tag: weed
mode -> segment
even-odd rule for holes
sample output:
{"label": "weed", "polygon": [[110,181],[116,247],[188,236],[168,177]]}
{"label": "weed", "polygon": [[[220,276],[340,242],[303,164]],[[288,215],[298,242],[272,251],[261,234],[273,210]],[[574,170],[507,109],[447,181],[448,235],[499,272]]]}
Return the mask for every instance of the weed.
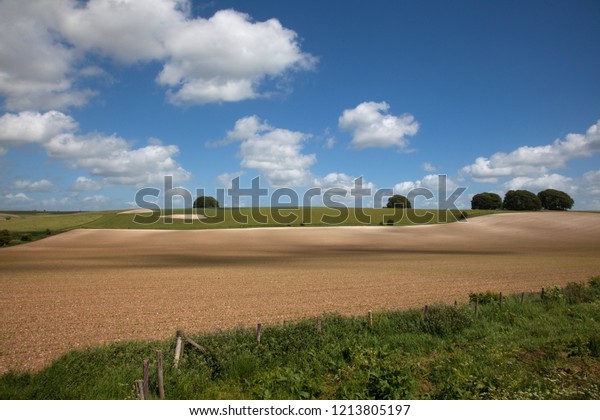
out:
{"label": "weed", "polygon": [[479,292],[477,293],[473,292],[469,294],[469,301],[473,303],[477,301],[481,304],[487,304],[492,303],[499,302],[500,297],[499,293],[489,291],[484,292]]}

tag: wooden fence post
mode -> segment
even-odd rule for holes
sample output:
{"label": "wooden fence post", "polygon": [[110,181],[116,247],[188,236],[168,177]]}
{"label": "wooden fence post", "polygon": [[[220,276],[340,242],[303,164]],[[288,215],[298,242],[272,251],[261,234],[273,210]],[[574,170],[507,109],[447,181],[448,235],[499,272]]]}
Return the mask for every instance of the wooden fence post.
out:
{"label": "wooden fence post", "polygon": [[149,398],[149,360],[144,360],[143,363],[143,392],[144,400],[148,400]]}
{"label": "wooden fence post", "polygon": [[262,324],[260,323],[257,324],[256,337],[257,343],[260,344],[261,342]]}
{"label": "wooden fence post", "polygon": [[543,301],[545,298],[545,291],[543,287],[541,290],[541,300]]}
{"label": "wooden fence post", "polygon": [[521,293],[520,304],[523,304],[524,300],[525,293],[523,292]]}
{"label": "wooden fence post", "polygon": [[369,328],[372,328],[373,326],[373,314],[371,310],[369,310],[368,313],[368,324]]}
{"label": "wooden fence post", "polygon": [[159,350],[156,351],[157,365],[158,380],[159,396],[162,401],[165,397],[164,388],[163,365],[162,352]]}
{"label": "wooden fence post", "polygon": [[499,305],[500,309],[502,309],[503,301],[503,294],[501,291],[499,294]]}
{"label": "wooden fence post", "polygon": [[318,334],[322,334],[322,321],[321,316],[317,316],[316,321],[316,329]]}
{"label": "wooden fence post", "polygon": [[135,380],[134,383],[136,398],[136,399],[140,400],[144,400],[143,385],[144,380]]}
{"label": "wooden fence post", "polygon": [[476,319],[478,318],[479,304],[479,299],[477,296],[475,303],[475,310],[474,315]]}
{"label": "wooden fence post", "polygon": [[424,308],[423,313],[424,317],[426,317],[428,313],[428,305],[425,305]]}
{"label": "wooden fence post", "polygon": [[177,338],[175,351],[174,362],[174,368],[177,369],[182,352],[183,347],[182,332],[178,330],[177,333]]}

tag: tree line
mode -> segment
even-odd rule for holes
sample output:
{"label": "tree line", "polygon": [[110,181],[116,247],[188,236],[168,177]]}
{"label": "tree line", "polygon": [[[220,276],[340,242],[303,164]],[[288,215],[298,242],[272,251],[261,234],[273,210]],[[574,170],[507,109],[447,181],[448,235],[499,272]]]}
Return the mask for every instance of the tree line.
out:
{"label": "tree line", "polygon": [[497,210],[501,209],[510,210],[525,210],[536,211],[544,209],[549,210],[566,210],[571,209],[574,204],[574,200],[565,192],[553,189],[547,189],[536,194],[526,190],[511,190],[506,193],[503,200],[498,194],[487,192],[476,194],[471,201],[471,208],[474,210]]}
{"label": "tree line", "polygon": [[[547,189],[536,194],[526,190],[511,190],[506,193],[503,200],[497,193],[485,192],[477,194],[471,199],[471,209],[476,210],[539,210],[543,209],[550,210],[566,210],[571,209],[574,204],[574,200],[565,192],[553,189]],[[402,195],[397,194],[389,197],[386,208],[401,208],[408,209],[412,208],[412,204],[408,198]],[[194,208],[219,208],[220,204],[214,197],[206,196],[199,196],[194,203]]]}

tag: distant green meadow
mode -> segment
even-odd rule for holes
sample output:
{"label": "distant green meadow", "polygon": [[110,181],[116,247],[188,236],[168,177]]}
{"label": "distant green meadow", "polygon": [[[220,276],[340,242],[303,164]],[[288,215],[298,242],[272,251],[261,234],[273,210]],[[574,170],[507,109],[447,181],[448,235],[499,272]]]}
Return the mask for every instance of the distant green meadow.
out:
{"label": "distant green meadow", "polygon": [[[369,208],[329,208],[325,207],[295,208],[261,208],[198,209],[177,209],[139,214],[123,214],[121,210],[93,212],[0,211],[0,230],[8,240],[4,245],[15,245],[43,238],[58,233],[80,228],[91,229],[150,229],[187,230],[246,228],[266,227],[369,226],[401,226],[425,224],[450,223],[481,215],[496,213],[495,211],[471,210],[444,210]],[[188,215],[188,219],[178,219],[184,215]]]}

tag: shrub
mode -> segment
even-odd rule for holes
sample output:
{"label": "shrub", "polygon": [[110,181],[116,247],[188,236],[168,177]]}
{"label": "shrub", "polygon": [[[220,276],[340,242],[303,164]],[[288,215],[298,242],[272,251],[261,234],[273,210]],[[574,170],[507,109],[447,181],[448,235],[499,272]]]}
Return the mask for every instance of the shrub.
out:
{"label": "shrub", "polygon": [[600,357],[600,337],[598,334],[597,336],[591,337],[588,343],[588,348],[591,356],[596,357]]}
{"label": "shrub", "polygon": [[11,235],[9,231],[5,229],[5,230],[0,231],[0,246],[4,246],[10,243],[11,239]]}
{"label": "shrub", "polygon": [[542,204],[538,196],[529,191],[523,190],[511,190],[506,193],[503,203],[503,208],[509,210],[527,210],[534,211],[541,210]]}
{"label": "shrub", "polygon": [[32,238],[30,234],[26,234],[22,235],[20,240],[23,242],[28,242],[32,240]]}
{"label": "shrub", "polygon": [[449,213],[451,213],[453,218],[457,221],[465,220],[468,217],[466,212],[464,212],[460,210],[453,210]]}
{"label": "shrub", "polygon": [[441,306],[434,306],[429,308],[426,314],[423,318],[421,326],[421,330],[430,334],[443,337],[460,332],[471,325],[472,320],[470,315],[464,311],[454,306],[439,305]]}
{"label": "shrub", "polygon": [[589,279],[588,283],[590,287],[591,288],[600,290],[600,276],[594,276]]}
{"label": "shrub", "polygon": [[553,189],[547,189],[540,192],[537,195],[541,202],[543,208],[549,210],[567,210],[573,207],[574,201],[568,194],[562,191],[557,190]]}
{"label": "shrub", "polygon": [[386,225],[391,226],[395,224],[394,220],[393,219],[389,219],[386,221]]}
{"label": "shrub", "polygon": [[567,284],[562,292],[566,301],[570,304],[591,302],[593,300],[593,296],[587,291],[584,283],[582,282],[578,283],[572,282]]}
{"label": "shrub", "polygon": [[502,199],[498,194],[485,192],[477,194],[472,198],[471,203],[471,208],[474,210],[496,210],[502,208]]}
{"label": "shrub", "polygon": [[560,287],[555,285],[548,288],[544,289],[544,299],[546,300],[555,301],[559,301],[564,299],[564,295],[561,288]]}

